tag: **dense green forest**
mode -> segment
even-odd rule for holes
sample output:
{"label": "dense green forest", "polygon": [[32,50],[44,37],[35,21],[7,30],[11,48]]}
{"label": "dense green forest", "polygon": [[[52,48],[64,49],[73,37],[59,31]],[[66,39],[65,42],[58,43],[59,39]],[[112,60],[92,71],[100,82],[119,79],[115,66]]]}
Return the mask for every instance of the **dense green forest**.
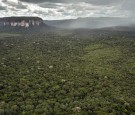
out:
{"label": "dense green forest", "polygon": [[135,115],[135,37],[130,34],[125,32],[116,34],[99,32],[99,31],[93,35],[89,35],[87,31],[84,35],[79,35],[80,32],[69,32],[55,32],[35,34],[18,34],[0,33],[0,115],[69,115]]}

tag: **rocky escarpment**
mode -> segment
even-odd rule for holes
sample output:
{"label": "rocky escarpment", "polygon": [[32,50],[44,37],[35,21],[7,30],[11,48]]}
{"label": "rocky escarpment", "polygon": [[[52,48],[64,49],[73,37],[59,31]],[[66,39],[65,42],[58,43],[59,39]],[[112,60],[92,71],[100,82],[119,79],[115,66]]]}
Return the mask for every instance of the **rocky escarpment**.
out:
{"label": "rocky escarpment", "polygon": [[0,18],[0,26],[5,27],[5,26],[8,27],[6,26],[13,27],[22,27],[27,28],[37,26],[39,26],[43,24],[43,20],[41,18],[37,17],[3,17],[5,18]]}

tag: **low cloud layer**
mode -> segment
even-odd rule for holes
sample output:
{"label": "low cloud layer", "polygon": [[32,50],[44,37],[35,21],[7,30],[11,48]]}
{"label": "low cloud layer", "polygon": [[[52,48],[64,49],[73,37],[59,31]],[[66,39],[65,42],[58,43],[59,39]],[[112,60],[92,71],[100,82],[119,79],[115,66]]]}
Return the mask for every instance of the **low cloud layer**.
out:
{"label": "low cloud layer", "polygon": [[9,16],[38,16],[46,20],[51,20],[66,19],[82,17],[133,17],[135,13],[134,12],[135,8],[134,7],[135,1],[131,0],[89,0],[74,0],[74,3],[73,0],[0,0],[0,13],[2,17]]}

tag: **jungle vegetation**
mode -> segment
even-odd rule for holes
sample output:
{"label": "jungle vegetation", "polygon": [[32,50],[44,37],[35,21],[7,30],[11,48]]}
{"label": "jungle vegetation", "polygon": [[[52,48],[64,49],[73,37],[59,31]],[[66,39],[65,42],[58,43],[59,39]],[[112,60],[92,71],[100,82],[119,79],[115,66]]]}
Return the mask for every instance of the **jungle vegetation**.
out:
{"label": "jungle vegetation", "polygon": [[33,34],[24,34],[0,33],[0,115],[69,115],[135,115],[135,39],[134,32],[118,32],[120,33],[112,32],[96,31],[92,34],[88,31],[82,35],[79,31],[68,31]]}

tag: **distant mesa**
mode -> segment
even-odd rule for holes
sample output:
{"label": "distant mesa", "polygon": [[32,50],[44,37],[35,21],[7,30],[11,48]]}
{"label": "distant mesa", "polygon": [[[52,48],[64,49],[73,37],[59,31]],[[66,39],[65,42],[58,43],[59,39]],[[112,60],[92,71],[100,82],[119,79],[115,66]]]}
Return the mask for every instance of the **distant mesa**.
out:
{"label": "distant mesa", "polygon": [[22,27],[27,28],[32,27],[39,26],[43,24],[43,20],[41,18],[37,17],[3,17],[5,18],[0,18],[0,26],[5,27],[5,26],[8,27]]}

